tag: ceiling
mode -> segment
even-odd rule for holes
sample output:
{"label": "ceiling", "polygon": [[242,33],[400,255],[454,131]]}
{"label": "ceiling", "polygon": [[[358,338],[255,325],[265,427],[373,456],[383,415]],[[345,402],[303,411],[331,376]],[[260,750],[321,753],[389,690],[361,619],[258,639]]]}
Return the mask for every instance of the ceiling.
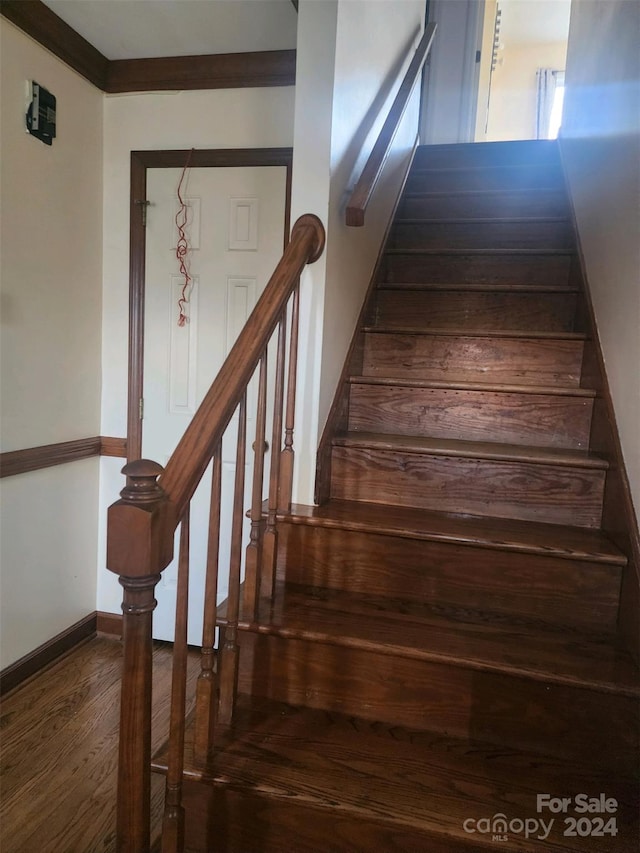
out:
{"label": "ceiling", "polygon": [[42,0],[48,7],[110,60],[296,49],[297,14],[291,0]]}

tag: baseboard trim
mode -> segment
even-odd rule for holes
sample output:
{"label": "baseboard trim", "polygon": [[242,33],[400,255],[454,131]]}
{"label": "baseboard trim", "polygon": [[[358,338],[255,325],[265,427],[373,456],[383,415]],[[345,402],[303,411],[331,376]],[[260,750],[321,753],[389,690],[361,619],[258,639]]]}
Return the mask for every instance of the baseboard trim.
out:
{"label": "baseboard trim", "polygon": [[123,629],[123,618],[122,614],[116,614],[107,612],[99,611],[96,613],[97,619],[97,632],[120,638],[122,637]]}
{"label": "baseboard trim", "polygon": [[0,672],[0,696],[4,696],[10,691],[16,688],[51,664],[67,654],[77,646],[96,635],[97,615],[95,611],[68,628]]}

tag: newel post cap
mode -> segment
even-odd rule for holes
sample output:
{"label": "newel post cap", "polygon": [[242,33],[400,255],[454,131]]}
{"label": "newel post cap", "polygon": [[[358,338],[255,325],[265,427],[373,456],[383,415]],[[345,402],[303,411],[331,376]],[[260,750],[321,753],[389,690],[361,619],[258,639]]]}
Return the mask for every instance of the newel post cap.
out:
{"label": "newel post cap", "polygon": [[164,472],[164,468],[157,462],[147,459],[140,459],[129,462],[122,468],[121,473],[127,477],[127,482],[120,494],[122,499],[128,502],[138,504],[152,503],[165,498],[165,493],[157,482],[157,478]]}
{"label": "newel post cap", "polygon": [[326,237],[325,229],[320,219],[314,214],[308,213],[300,216],[296,221],[292,230],[292,239],[301,229],[311,228],[314,232],[314,243],[312,247],[312,253],[308,259],[307,263],[311,264],[318,260],[324,249]]}
{"label": "newel post cap", "polygon": [[139,578],[158,574],[170,563],[173,556],[173,542],[175,529],[173,507],[157,480],[164,470],[162,466],[152,460],[142,459],[127,463],[121,471],[128,478],[120,499],[108,509],[107,568],[122,577]]}

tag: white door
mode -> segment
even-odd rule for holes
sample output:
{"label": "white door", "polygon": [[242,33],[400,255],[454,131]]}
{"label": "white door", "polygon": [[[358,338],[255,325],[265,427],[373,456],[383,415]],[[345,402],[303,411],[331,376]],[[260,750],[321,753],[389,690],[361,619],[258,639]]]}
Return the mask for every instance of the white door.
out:
{"label": "white door", "polygon": [[[187,302],[182,304],[186,322],[180,324],[180,303],[184,282],[176,252],[178,233],[175,218],[180,206],[177,195],[182,169],[149,169],[147,173],[147,210],[144,353],[144,411],[142,435],[142,455],[165,465],[275,268],[283,250],[286,185],[285,167],[192,168],[186,175],[181,194],[187,206],[186,240],[189,248],[183,261],[192,280],[186,292]],[[189,644],[200,645],[202,638],[202,619],[210,479],[209,469],[191,504]],[[174,639],[178,541],[176,536],[175,558],[156,588],[157,607],[154,613],[154,639]],[[219,600],[226,597],[231,518],[229,499],[222,503]],[[228,434],[223,445],[223,494],[230,498],[235,474],[235,440]],[[249,403],[247,429],[249,448],[255,428],[255,408]],[[251,462],[248,458],[246,482],[249,489]],[[249,507],[250,495],[245,492],[245,506]]]}
{"label": "white door", "polygon": [[482,28],[485,0],[429,0],[429,20],[438,25],[426,70],[422,95],[420,139],[421,144],[435,144],[473,142],[474,138],[480,71],[480,55],[482,48]]}

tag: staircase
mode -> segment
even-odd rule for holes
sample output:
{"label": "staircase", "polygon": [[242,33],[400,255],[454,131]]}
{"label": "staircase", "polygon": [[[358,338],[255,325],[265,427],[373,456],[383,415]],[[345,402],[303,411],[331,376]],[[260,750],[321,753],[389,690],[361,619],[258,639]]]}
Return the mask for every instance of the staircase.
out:
{"label": "staircase", "polygon": [[[588,451],[595,391],[581,384],[585,329],[573,231],[556,144],[527,142],[419,148],[378,269],[350,367],[346,421],[332,437],[329,500],[317,507],[296,506],[279,516],[276,599],[261,600],[256,619],[240,616],[238,694],[233,721],[218,728],[211,758],[199,763],[193,752],[193,721],[187,731],[184,791],[187,850],[245,853],[322,853],[512,851],[630,851],[636,849],[639,678],[636,667],[615,641],[624,556],[600,529],[607,461]],[[224,606],[217,613],[224,646],[228,623]],[[581,811],[576,795],[588,795],[589,810]],[[153,761],[157,771],[166,769],[165,752]]]}

